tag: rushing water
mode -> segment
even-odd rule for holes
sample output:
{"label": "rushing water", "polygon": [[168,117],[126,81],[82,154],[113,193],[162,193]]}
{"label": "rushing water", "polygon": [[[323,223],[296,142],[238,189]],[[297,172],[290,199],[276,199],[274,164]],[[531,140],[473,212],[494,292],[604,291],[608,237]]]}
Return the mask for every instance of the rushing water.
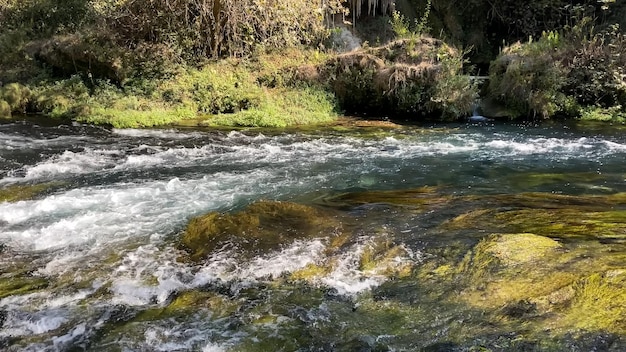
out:
{"label": "rushing water", "polygon": [[[0,299],[0,347],[9,350],[96,350],[153,351],[195,350],[212,351],[241,350],[414,350],[430,346],[432,350],[450,350],[448,326],[475,322],[468,309],[442,307],[437,298],[405,280],[393,280],[379,272],[360,268],[358,256],[382,232],[403,249],[392,265],[410,264],[418,268],[430,255],[429,245],[438,245],[436,224],[459,214],[440,206],[419,214],[383,204],[340,205],[339,210],[355,219],[355,237],[344,251],[335,254],[332,271],[305,285],[288,279],[288,274],[327,259],[324,239],[299,240],[269,254],[243,258],[225,249],[196,264],[183,259],[177,241],[189,219],[211,211],[235,212],[256,201],[264,199],[330,206],[336,196],[355,192],[405,190],[428,186],[449,197],[478,196],[539,192],[573,195],[626,193],[626,134],[586,132],[568,126],[454,125],[381,131],[366,130],[309,132],[254,131],[234,132],[164,129],[116,130],[77,125],[46,126],[31,122],[13,122],[0,125],[0,187],[47,184],[47,190],[30,200],[0,203],[0,268],[5,281],[21,279],[38,287]],[[212,297],[211,304],[198,304],[178,315],[163,312],[181,292],[201,292]],[[372,306],[389,299],[388,305],[378,306],[376,313],[357,315],[361,306]],[[394,303],[410,301],[404,312],[395,312]],[[554,175],[541,182],[528,182],[536,175]],[[459,347],[473,345],[455,338]]]}

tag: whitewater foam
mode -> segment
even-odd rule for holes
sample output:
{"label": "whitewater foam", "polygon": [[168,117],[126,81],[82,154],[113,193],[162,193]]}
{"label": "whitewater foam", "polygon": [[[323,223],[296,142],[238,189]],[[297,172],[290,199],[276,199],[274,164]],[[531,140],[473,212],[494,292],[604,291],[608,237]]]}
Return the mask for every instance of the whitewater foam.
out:
{"label": "whitewater foam", "polygon": [[200,179],[182,180],[175,178],[165,181],[156,181],[139,184],[119,184],[110,188],[92,187],[72,190],[47,197],[43,199],[10,203],[0,203],[0,222],[5,222],[9,226],[1,226],[0,241],[25,250],[38,250],[62,248],[72,245],[88,244],[95,246],[139,236],[167,235],[180,228],[189,217],[209,210],[232,206],[237,199],[257,192],[256,187],[260,184],[271,184],[278,181],[273,174],[262,170],[255,170],[243,174],[223,173],[204,177]]}
{"label": "whitewater foam", "polygon": [[178,130],[172,129],[115,129],[115,128],[111,130],[113,134],[122,136],[138,138],[148,138],[169,139],[173,139],[180,140],[192,138],[202,138],[207,136],[206,134],[199,132],[182,132]]}

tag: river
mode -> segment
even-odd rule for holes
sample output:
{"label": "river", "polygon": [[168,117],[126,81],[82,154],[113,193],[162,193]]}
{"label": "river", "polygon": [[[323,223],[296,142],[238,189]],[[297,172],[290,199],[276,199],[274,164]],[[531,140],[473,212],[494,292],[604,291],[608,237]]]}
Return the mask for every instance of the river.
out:
{"label": "river", "polygon": [[[605,201],[613,212],[622,212],[626,206],[612,197],[626,191],[626,134],[614,129],[593,129],[561,124],[467,124],[302,131],[180,129],[111,129],[81,125],[52,125],[30,120],[0,124],[0,187],[45,185],[32,199],[0,203],[0,295],[0,328],[0,348],[10,351],[272,351],[410,351],[414,350],[453,351],[482,347],[494,350],[626,349],[622,321],[582,327],[566,319],[570,313],[561,313],[562,319],[551,323],[555,307],[542,311],[540,300],[527,299],[541,318],[525,314],[502,314],[502,308],[456,300],[455,296],[479,293],[464,283],[429,277],[459,263],[487,235],[503,232],[538,233],[543,230],[515,223],[517,232],[481,218],[477,225],[450,226],[474,209],[495,210],[494,218],[506,211],[583,211],[579,214],[600,213]],[[198,261],[188,260],[179,242],[188,220],[212,211],[235,214],[262,200],[289,202],[329,210],[349,226],[350,238],[338,249],[329,251],[329,240],[323,236],[289,242],[270,252],[245,254],[227,246]],[[594,245],[610,246],[611,253],[624,253],[624,219],[610,221],[619,228]],[[363,254],[382,240],[393,255],[381,251],[373,265],[364,264]],[[545,235],[570,254],[580,246],[552,232]],[[292,274],[317,266],[319,273],[301,280]],[[527,205],[526,195],[545,195],[543,205]],[[616,259],[602,270],[626,270],[626,262]],[[425,201],[405,200],[405,193]]]}

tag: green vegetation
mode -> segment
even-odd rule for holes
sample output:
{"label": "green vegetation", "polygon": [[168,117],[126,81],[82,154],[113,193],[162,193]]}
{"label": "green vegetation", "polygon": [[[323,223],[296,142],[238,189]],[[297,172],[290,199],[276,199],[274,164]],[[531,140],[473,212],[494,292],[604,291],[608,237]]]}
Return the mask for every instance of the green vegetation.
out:
{"label": "green vegetation", "polygon": [[569,117],[580,117],[586,120],[598,120],[622,122],[626,113],[623,108],[626,104],[626,72],[624,68],[626,63],[626,36],[620,33],[615,26],[605,31],[596,33],[590,18],[583,18],[573,27],[558,31],[544,32],[537,41],[530,40],[525,44],[517,43],[504,49],[501,54],[492,64],[490,70],[489,95],[514,112],[514,117],[535,115],[545,118],[561,115]]}
{"label": "green vegetation", "polygon": [[338,1],[331,1],[322,9],[317,1],[306,0],[268,4],[256,1],[209,0],[205,1],[177,0],[159,4],[149,1],[74,0],[60,4],[47,0],[2,1],[0,10],[3,26],[0,33],[0,116],[7,117],[12,114],[41,113],[57,118],[71,118],[79,121],[123,127],[136,127],[166,124],[205,115],[207,124],[281,127],[289,125],[316,124],[327,122],[335,118],[337,109],[334,97],[320,87],[299,84],[288,77],[298,67],[319,62],[326,56],[317,49],[330,33],[325,24],[325,17],[344,10]]}
{"label": "green vegetation", "polygon": [[318,69],[318,74],[315,78],[317,82],[325,82],[336,95],[342,108],[351,113],[403,117],[416,121],[422,119],[430,119],[451,120],[470,112],[477,96],[477,89],[471,84],[469,76],[462,74],[463,55],[458,51],[439,40],[424,36],[410,35],[409,38],[397,40],[381,47],[365,48],[361,50],[339,55],[331,59]]}
{"label": "green vegetation", "polygon": [[[479,93],[465,71],[471,71],[466,55],[483,70],[492,61],[501,45],[529,38],[540,38],[506,46],[491,65],[487,99],[503,106],[511,117],[529,116],[550,117],[557,116],[580,117],[587,120],[624,121],[626,99],[624,37],[618,26],[623,5],[614,2],[548,0],[532,1],[522,8],[516,1],[473,0],[460,7],[450,0],[433,2],[429,0],[381,1],[301,0],[286,2],[215,0],[173,0],[162,3],[148,0],[71,0],[59,4],[52,0],[0,1],[0,117],[32,113],[118,127],[137,127],[167,124],[203,117],[203,125],[278,127],[324,124],[336,118],[338,113],[400,117],[415,121],[425,119],[453,120],[470,113]],[[356,32],[371,37],[376,47],[364,42],[364,49],[344,54],[331,52],[333,27],[351,14]],[[429,32],[445,40],[433,39],[425,35]],[[367,16],[383,16],[369,22]]]}

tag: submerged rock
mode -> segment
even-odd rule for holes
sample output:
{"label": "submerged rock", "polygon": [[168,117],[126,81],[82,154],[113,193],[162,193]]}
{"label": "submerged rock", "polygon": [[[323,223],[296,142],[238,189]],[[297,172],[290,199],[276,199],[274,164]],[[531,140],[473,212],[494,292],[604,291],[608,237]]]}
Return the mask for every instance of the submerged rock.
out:
{"label": "submerged rock", "polygon": [[518,325],[521,321],[532,331],[538,332],[547,329],[569,331],[573,328],[594,332],[606,332],[620,334],[626,333],[626,325],[623,317],[626,316],[626,253],[615,246],[586,241],[575,241],[561,242],[550,238],[529,233],[516,234],[493,234],[486,237],[465,254],[462,260],[455,264],[445,264],[432,270],[439,285],[455,286],[462,294],[447,296],[450,301],[481,309],[492,315],[494,319],[514,320]]}
{"label": "submerged rock", "polygon": [[272,201],[260,201],[252,204],[240,212],[233,214],[214,212],[192,219],[189,223],[181,241],[181,246],[190,253],[192,260],[199,260],[204,258],[214,251],[226,246],[234,246],[249,251],[264,253],[278,249],[296,240],[301,239],[336,236],[342,232],[342,224],[338,217],[332,212],[315,207],[288,202]]}
{"label": "submerged rock", "polygon": [[24,185],[14,185],[2,188],[0,188],[0,202],[14,202],[31,199],[44,192],[50,188],[58,185],[58,183],[42,183],[44,184]]}
{"label": "submerged rock", "polygon": [[20,295],[45,289],[49,284],[48,280],[42,277],[26,276],[18,276],[10,275],[6,277],[3,275],[0,279],[0,299],[10,296],[16,295]]}
{"label": "submerged rock", "polygon": [[381,191],[371,191],[347,193],[334,196],[325,200],[327,205],[342,206],[356,206],[366,204],[385,204],[415,208],[423,208],[430,205],[442,204],[450,200],[451,196],[443,196],[437,192],[437,188],[426,186],[418,188],[405,190]]}

